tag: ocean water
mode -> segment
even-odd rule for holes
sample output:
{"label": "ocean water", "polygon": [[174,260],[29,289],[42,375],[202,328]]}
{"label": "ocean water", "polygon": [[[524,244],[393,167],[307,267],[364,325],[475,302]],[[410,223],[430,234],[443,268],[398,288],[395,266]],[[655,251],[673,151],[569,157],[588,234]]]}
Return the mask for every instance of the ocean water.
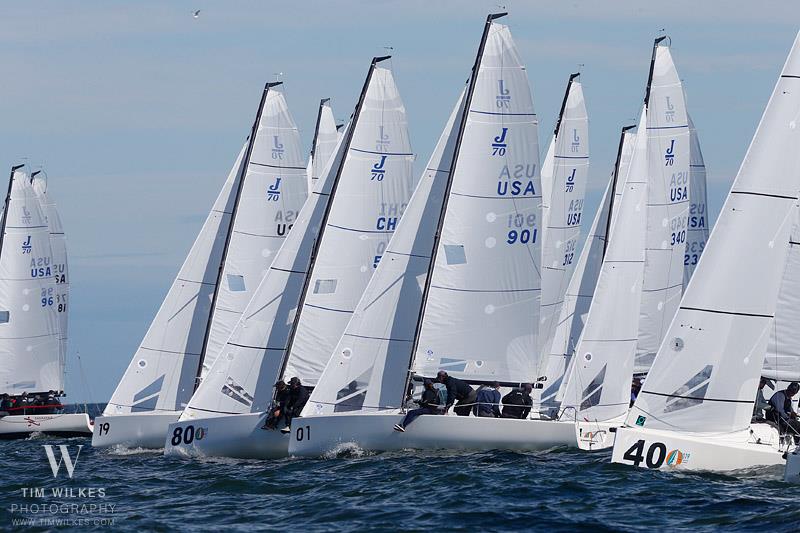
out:
{"label": "ocean water", "polygon": [[[531,453],[497,451],[476,453],[418,452],[368,454],[351,451],[344,455],[323,459],[288,459],[272,461],[167,458],[153,451],[93,449],[88,438],[59,439],[36,437],[25,440],[0,442],[0,475],[3,499],[0,529],[60,529],[144,531],[202,530],[395,531],[529,531],[800,531],[800,487],[781,482],[781,468],[771,467],[731,475],[655,472],[609,464],[610,452],[589,453],[566,449]],[[70,480],[63,462],[55,479],[43,444],[65,444],[73,459],[79,445],[83,445]]]}

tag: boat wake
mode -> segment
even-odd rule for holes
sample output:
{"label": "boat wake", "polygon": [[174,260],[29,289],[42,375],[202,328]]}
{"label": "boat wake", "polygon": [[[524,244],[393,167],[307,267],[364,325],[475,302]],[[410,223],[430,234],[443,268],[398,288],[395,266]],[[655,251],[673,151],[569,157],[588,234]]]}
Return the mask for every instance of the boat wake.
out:
{"label": "boat wake", "polygon": [[368,451],[363,449],[357,444],[352,442],[338,444],[334,449],[329,451],[322,456],[326,459],[349,458],[362,458],[368,456],[375,455],[375,452]]}

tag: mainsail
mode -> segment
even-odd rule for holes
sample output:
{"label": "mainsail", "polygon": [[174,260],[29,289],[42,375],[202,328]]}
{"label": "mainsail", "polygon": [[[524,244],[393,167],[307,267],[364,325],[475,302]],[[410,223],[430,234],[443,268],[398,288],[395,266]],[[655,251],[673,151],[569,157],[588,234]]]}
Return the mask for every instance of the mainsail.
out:
{"label": "mainsail", "polygon": [[697,264],[708,239],[710,222],[707,204],[706,177],[706,169],[696,130],[690,116],[687,113],[690,135],[690,148],[689,197],[690,201],[687,239],[684,260],[684,287],[687,286]]}
{"label": "mainsail", "polygon": [[412,164],[405,112],[390,70],[379,65],[386,57],[374,58],[351,123],[338,148],[331,164],[301,211],[296,227],[287,239],[244,313],[219,359],[187,407],[184,418],[264,411],[272,399],[273,383],[284,375],[298,375],[305,385],[315,383],[332,351],[331,339],[338,339],[350,314],[384,252],[385,244],[393,232],[399,215],[409,196]]}
{"label": "mainsail", "polygon": [[635,372],[647,372],[676,311],[683,291],[684,265],[684,253],[686,249],[689,202],[690,138],[683,88],[668,47],[661,45],[665,36],[655,40],[645,101],[648,126],[648,189],[646,258],[635,368]]}
{"label": "mainsail", "polygon": [[699,433],[719,433],[746,429],[750,424],[754,400],[777,303],[800,187],[800,129],[797,122],[800,115],[800,38],[798,34],[751,144],[703,253],[642,390],[628,416],[627,425],[655,429]]}
{"label": "mainsail", "polygon": [[47,191],[47,182],[42,175],[41,171],[36,171],[31,174],[33,189],[43,209],[50,233],[50,241],[53,260],[53,274],[56,286],[54,305],[58,316],[59,326],[59,357],[61,374],[65,374],[68,335],[69,293],[69,275],[66,239],[61,219],[54,202]]}
{"label": "mainsail", "polygon": [[588,141],[588,122],[581,83],[575,80],[580,74],[572,74],[569,80],[551,144],[542,169],[543,202],[542,279],[539,331],[539,357],[546,358],[549,354],[568,285],[578,259],[576,252],[579,240],[589,162]]}
{"label": "mainsail", "polygon": [[63,375],[59,346],[59,323],[56,309],[57,291],[54,277],[50,233],[45,212],[41,206],[28,176],[20,170],[23,166],[16,166],[12,169],[0,227],[0,393],[19,394],[23,392],[63,391]]}
{"label": "mainsail", "polygon": [[338,130],[330,103],[330,99],[326,98],[320,101],[311,152],[309,157],[308,170],[308,189],[309,193],[314,190],[315,184],[322,174],[334,153],[341,135]]}
{"label": "mainsail", "polygon": [[597,420],[611,420],[626,413],[629,403],[629,391],[627,387],[632,375],[637,336],[645,259],[648,175],[648,110],[642,108],[635,145],[616,216],[585,325],[575,350],[574,363],[564,391],[562,410],[566,418]]}

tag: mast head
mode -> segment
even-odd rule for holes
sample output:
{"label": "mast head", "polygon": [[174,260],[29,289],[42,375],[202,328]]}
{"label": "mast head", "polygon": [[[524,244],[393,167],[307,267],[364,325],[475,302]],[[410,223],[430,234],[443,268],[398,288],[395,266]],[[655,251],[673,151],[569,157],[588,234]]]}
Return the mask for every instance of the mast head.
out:
{"label": "mast head", "polygon": [[265,91],[273,87],[279,86],[283,84],[283,82],[281,81],[277,81],[275,82],[267,82],[265,85]]}
{"label": "mast head", "polygon": [[580,77],[581,73],[580,72],[576,72],[576,73],[571,74],[569,79],[569,83],[572,83],[576,78]]}
{"label": "mast head", "polygon": [[11,171],[12,173],[16,171],[25,166],[25,164],[20,164],[12,166]]}
{"label": "mast head", "polygon": [[387,55],[385,56],[379,56],[373,57],[372,62],[373,66],[380,62],[390,59],[391,59],[392,55]]}
{"label": "mast head", "polygon": [[326,104],[330,101],[330,98],[324,98],[320,100],[320,106],[324,106]]}
{"label": "mast head", "polygon": [[634,124],[635,125],[631,125],[623,126],[621,132],[623,134],[632,129],[636,128],[638,126]]}
{"label": "mast head", "polygon": [[493,21],[506,16],[509,14],[506,12],[500,12],[498,13],[493,13],[488,15],[487,19],[487,23],[491,23]]}

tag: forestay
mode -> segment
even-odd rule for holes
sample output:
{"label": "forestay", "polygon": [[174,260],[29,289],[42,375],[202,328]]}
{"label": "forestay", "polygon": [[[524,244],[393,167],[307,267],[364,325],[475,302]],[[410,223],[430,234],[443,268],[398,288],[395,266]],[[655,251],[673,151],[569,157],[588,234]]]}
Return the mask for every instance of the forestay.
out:
{"label": "forestay", "polygon": [[742,430],[749,426],[755,397],[784,268],[800,182],[800,127],[800,37],[799,33],[702,256],[644,386],[625,423],[647,428],[700,433],[715,433]]}
{"label": "forestay", "polygon": [[240,186],[228,242],[223,258],[223,270],[214,300],[211,323],[202,359],[201,381],[215,360],[292,226],[307,196],[306,168],[303,161],[299,131],[290,113],[283,93],[277,83],[269,83],[265,89],[256,123],[254,140],[245,160],[245,173]]}
{"label": "forestay", "polygon": [[622,129],[617,158],[613,171],[592,224],[566,291],[565,296],[548,354],[542,359],[538,374],[543,386],[540,396],[540,405],[545,408],[556,408],[560,403],[566,381],[565,380],[575,347],[583,329],[600,272],[607,242],[606,236],[609,229],[613,227],[609,218],[613,219],[618,211],[614,206],[619,206],[629,166],[635,140],[635,133],[629,132],[632,126]]}
{"label": "forestay", "polygon": [[483,52],[478,62],[472,97],[467,99],[468,114],[464,122],[436,249],[431,277],[428,282],[413,369],[418,374],[431,375],[441,368],[458,377],[473,380],[497,380],[507,382],[534,381],[535,375],[541,281],[541,201],[538,140],[538,125],[526,72],[508,28],[503,25],[489,23]]}
{"label": "forestay", "polygon": [[543,165],[542,184],[549,183],[551,190],[543,193],[542,285],[539,330],[539,355],[545,359],[549,354],[567,288],[578,259],[575,252],[578,247],[589,163],[588,140],[588,122],[581,83],[575,80],[579,74],[573,74],[570,78],[548,155]]}
{"label": "forestay", "polygon": [[690,116],[687,113],[690,135],[690,149],[689,196],[690,202],[687,239],[684,260],[684,287],[687,286],[697,264],[708,239],[710,220],[707,205],[706,178],[706,168],[700,147],[698,135]]}
{"label": "forestay", "polygon": [[678,307],[683,290],[684,265],[689,207],[689,168],[690,154],[689,131],[683,88],[668,47],[659,45],[663,37],[655,41],[646,103],[648,119],[648,189],[646,259],[635,368],[636,372],[647,372],[666,331]]}
{"label": "forestay", "polygon": [[56,307],[56,292],[49,230],[45,213],[38,200],[28,176],[17,167],[13,167],[2,217],[0,255],[0,393],[19,394],[23,392],[45,392],[49,390],[63,390],[63,376],[59,354],[59,329]]}
{"label": "forestay", "polygon": [[298,376],[305,385],[315,385],[331,355],[387,246],[414,188],[413,161],[405,109],[390,69],[375,65],[370,79],[337,188],[336,199],[332,202],[315,259],[285,370],[285,377]]}
{"label": "forestay", "polygon": [[66,363],[68,334],[68,319],[69,275],[66,239],[61,219],[55,204],[47,191],[47,182],[38,171],[31,174],[33,188],[43,209],[50,233],[50,240],[53,262],[52,267],[55,284],[54,304],[58,316],[59,328],[59,356],[60,374],[64,375]]}
{"label": "forestay", "polygon": [[638,313],[642,291],[645,256],[648,174],[648,112],[642,108],[635,145],[620,201],[616,208],[618,213],[607,248],[584,328],[575,350],[575,359],[564,392],[562,408],[564,418],[607,421],[623,416],[629,406],[629,384],[632,377],[638,327]]}
{"label": "forestay", "polygon": [[212,299],[219,273],[225,241],[228,234],[241,174],[241,168],[247,144],[241,150],[209,214],[155,317],[104,411],[105,416],[134,412],[158,410],[173,411],[183,409],[194,391],[203,343],[207,329]]}
{"label": "forestay", "polygon": [[347,411],[399,408],[402,401],[425,282],[427,278],[437,225],[448,180],[452,156],[458,136],[457,121],[463,115],[463,92],[448,121],[396,231],[385,253],[356,308],[303,413],[317,414]]}
{"label": "forestay", "polygon": [[313,190],[316,183],[322,174],[334,153],[341,135],[338,130],[330,102],[330,98],[321,99],[318,113],[311,153],[309,158],[308,173],[309,182],[308,187],[309,194]]}

